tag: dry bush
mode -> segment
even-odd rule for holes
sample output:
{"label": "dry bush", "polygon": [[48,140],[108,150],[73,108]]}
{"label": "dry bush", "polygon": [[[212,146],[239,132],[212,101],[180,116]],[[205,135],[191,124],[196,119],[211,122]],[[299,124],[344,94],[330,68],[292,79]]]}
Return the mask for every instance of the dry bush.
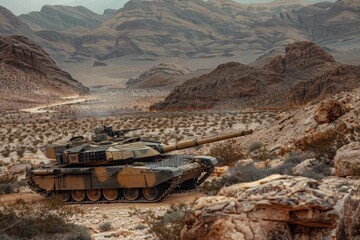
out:
{"label": "dry bush", "polygon": [[10,153],[11,153],[10,149],[6,149],[2,151],[1,150],[1,154],[4,156],[2,157],[9,157]]}
{"label": "dry bush", "polygon": [[108,221],[105,222],[100,224],[99,225],[99,229],[101,232],[105,232],[110,230],[112,227],[112,223]]}
{"label": "dry bush", "polygon": [[20,187],[20,186],[24,186],[26,185],[25,181],[17,181],[17,176],[9,174],[1,174],[0,177],[0,195],[9,194],[17,191]]}
{"label": "dry bush", "polygon": [[228,140],[228,141],[221,143],[217,144],[213,147],[209,151],[208,155],[212,156],[218,159],[220,167],[221,166],[232,166],[239,160],[244,158],[245,154],[240,149],[235,146],[235,140]]}
{"label": "dry bush", "polygon": [[80,227],[73,224],[69,223],[69,219],[74,216],[81,213],[81,210],[75,207],[64,206],[64,204],[58,197],[50,200],[46,200],[38,203],[27,203],[22,200],[18,200],[14,203],[9,205],[4,205],[0,210],[0,234],[7,237],[9,239],[55,239],[60,236],[63,239],[90,239],[90,235]]}
{"label": "dry bush", "polygon": [[249,151],[250,153],[255,151],[256,150],[257,150],[263,147],[263,144],[260,142],[253,142],[249,145],[248,149],[248,153]]}
{"label": "dry bush", "polygon": [[[293,168],[302,161],[296,156],[291,156],[281,164],[275,167],[257,168],[252,164],[245,165],[237,164],[233,167],[228,170],[222,177],[214,178],[211,180],[205,181],[200,187],[201,191],[208,195],[216,195],[222,187],[224,187],[239,183],[256,181],[274,174],[293,175]],[[330,166],[324,163],[320,163],[312,168],[310,171],[305,172],[302,176],[312,178],[318,180],[322,179],[326,175],[330,175]]]}
{"label": "dry bush", "polygon": [[180,234],[181,230],[185,225],[185,214],[189,211],[190,206],[185,204],[181,204],[177,205],[171,205],[169,209],[163,214],[159,215],[157,214],[156,210],[147,210],[143,211],[134,207],[129,214],[131,216],[135,216],[139,218],[145,222],[149,227],[151,232],[154,233],[159,240],[180,240]]}

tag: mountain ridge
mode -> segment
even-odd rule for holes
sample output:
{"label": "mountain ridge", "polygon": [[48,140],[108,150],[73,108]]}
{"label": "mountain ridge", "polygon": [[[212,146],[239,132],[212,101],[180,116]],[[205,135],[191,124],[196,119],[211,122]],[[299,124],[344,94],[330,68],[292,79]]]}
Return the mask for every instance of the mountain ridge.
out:
{"label": "mountain ridge", "polygon": [[165,100],[152,106],[150,110],[175,110],[221,108],[288,108],[306,104],[312,101],[318,101],[341,91],[349,91],[360,86],[360,66],[355,66],[337,63],[332,56],[323,49],[313,43],[304,41],[288,44],[285,48],[285,55],[280,55],[273,57],[271,61],[261,68],[248,66],[240,63],[232,62],[220,65],[213,71],[200,77],[191,79],[176,87]]}

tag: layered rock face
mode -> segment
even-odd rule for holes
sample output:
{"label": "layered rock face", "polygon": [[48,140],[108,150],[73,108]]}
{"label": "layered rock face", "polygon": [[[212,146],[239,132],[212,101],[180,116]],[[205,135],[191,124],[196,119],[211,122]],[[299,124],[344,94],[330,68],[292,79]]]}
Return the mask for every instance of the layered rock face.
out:
{"label": "layered rock face", "polygon": [[335,62],[332,56],[317,45],[310,42],[297,42],[286,46],[284,56],[276,56],[267,64],[262,68],[251,67],[238,63],[233,62],[221,65],[211,73],[192,79],[177,87],[173,91],[164,101],[153,106],[153,110],[199,109],[216,107],[220,108],[225,107],[257,107],[261,108],[265,107],[278,108],[301,105],[310,101],[323,99],[341,91],[349,91],[360,86],[360,67],[356,66],[346,65]]}
{"label": "layered rock face", "polygon": [[40,12],[32,12],[28,14],[24,14],[19,16],[20,20],[29,25],[31,29],[35,31],[48,30],[55,31],[59,31],[67,29],[75,26],[79,26],[90,29],[95,28],[108,18],[112,16],[108,14],[106,18],[100,15],[95,13],[84,7],[56,6],[45,5]]}
{"label": "layered rock face", "polygon": [[181,233],[182,240],[198,239],[230,240],[251,239],[321,239],[330,235],[331,229],[335,228],[337,224],[338,214],[333,208],[337,201],[336,194],[326,187],[315,180],[309,178],[278,175],[273,175],[255,182],[237,184],[222,189],[217,196],[199,198],[195,204],[187,215],[185,221],[186,224]]}
{"label": "layered rock face", "polygon": [[358,187],[355,191],[354,190],[346,200],[344,204],[344,207],[343,214],[339,222],[339,225],[337,231],[337,236],[336,234],[337,239],[346,240],[356,240],[360,239],[360,187]]}
{"label": "layered rock face", "polygon": [[0,37],[0,79],[2,98],[4,95],[3,101],[16,102],[20,101],[24,103],[28,101],[33,103],[43,101],[52,97],[53,99],[65,96],[88,93],[89,89],[85,87],[80,83],[71,77],[71,75],[57,67],[54,61],[37,45],[25,37],[19,36],[13,36],[11,37]]}

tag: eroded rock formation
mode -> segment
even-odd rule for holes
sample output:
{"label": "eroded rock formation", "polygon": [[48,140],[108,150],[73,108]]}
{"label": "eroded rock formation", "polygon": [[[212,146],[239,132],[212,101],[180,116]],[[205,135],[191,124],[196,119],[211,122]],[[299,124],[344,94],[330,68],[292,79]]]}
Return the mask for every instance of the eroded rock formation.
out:
{"label": "eroded rock formation", "polygon": [[237,184],[222,189],[217,196],[205,197],[198,199],[186,217],[186,225],[182,230],[181,236],[183,240],[192,240],[211,239],[215,240],[266,239],[321,239],[326,236],[329,236],[331,229],[335,228],[337,224],[338,214],[333,208],[337,200],[336,194],[326,187],[315,180],[309,178],[277,175],[273,175],[255,182]]}
{"label": "eroded rock formation", "polygon": [[314,116],[315,121],[319,124],[330,123],[337,119],[346,113],[346,109],[344,105],[338,101],[337,101],[333,99],[329,99],[327,100],[322,102],[318,108],[317,109]]}
{"label": "eroded rock formation", "polygon": [[337,239],[346,240],[356,240],[360,239],[360,185],[356,190],[352,192],[345,202],[342,217],[340,218],[339,225],[337,231]]}

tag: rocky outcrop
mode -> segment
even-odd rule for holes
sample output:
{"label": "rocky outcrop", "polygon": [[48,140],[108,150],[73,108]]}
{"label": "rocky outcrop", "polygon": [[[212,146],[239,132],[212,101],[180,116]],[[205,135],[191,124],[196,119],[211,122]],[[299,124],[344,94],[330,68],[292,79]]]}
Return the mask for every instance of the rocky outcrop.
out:
{"label": "rocky outcrop", "polygon": [[338,101],[332,99],[328,99],[328,100],[322,102],[318,108],[316,110],[314,117],[315,121],[319,124],[330,123],[337,119],[346,113],[346,109],[344,105]]}
{"label": "rocky outcrop", "polygon": [[3,101],[16,102],[20,100],[25,103],[29,101],[33,103],[50,98],[57,98],[71,95],[87,93],[90,90],[77,81],[68,73],[60,69],[50,57],[47,53],[43,51],[40,47],[28,39],[22,36],[13,36],[11,37],[0,37],[0,80],[2,99]]}
{"label": "rocky outcrop", "polygon": [[353,176],[360,176],[360,143],[358,142],[353,142],[338,149],[334,158],[334,162],[336,173],[336,175],[340,177]]}
{"label": "rocky outcrop", "polygon": [[150,81],[154,78],[158,78],[159,80],[157,81],[160,81],[175,75],[182,75],[187,74],[191,72],[190,70],[181,66],[177,64],[164,63],[160,63],[159,65],[154,66],[140,75],[140,76],[136,78],[132,78],[127,81],[126,84],[131,85],[137,84],[141,82]]}
{"label": "rocky outcrop", "polygon": [[319,160],[315,158],[310,158],[312,159],[307,159],[303,161],[297,165],[292,169],[293,174],[297,176],[302,176],[308,172],[310,172],[316,165],[320,164],[320,162]]}
{"label": "rocky outcrop", "polygon": [[230,107],[237,108],[241,107],[276,108],[287,108],[295,106],[302,105],[314,100],[318,101],[341,91],[349,91],[360,86],[360,67],[356,66],[346,65],[335,62],[332,56],[323,49],[311,42],[297,42],[286,46],[284,56],[276,56],[267,64],[263,68],[251,67],[238,63],[232,62],[218,66],[214,71],[206,75],[189,80],[182,85],[177,87],[173,91],[164,101],[152,106],[151,110],[163,110],[217,108]]}
{"label": "rocky outcrop", "polygon": [[347,240],[356,240],[360,239],[360,186],[355,190],[354,190],[346,200],[344,204],[344,208],[343,211],[341,219],[340,217],[338,228],[337,227],[336,239]]}
{"label": "rocky outcrop", "polygon": [[240,239],[321,239],[330,235],[331,229],[335,228],[337,224],[338,214],[333,208],[337,200],[336,194],[326,187],[315,180],[309,178],[277,175],[273,175],[255,182],[237,184],[222,189],[217,196],[208,197],[204,197],[197,200],[185,219],[186,224],[181,233],[181,239],[186,240],[217,239],[221,240]]}

